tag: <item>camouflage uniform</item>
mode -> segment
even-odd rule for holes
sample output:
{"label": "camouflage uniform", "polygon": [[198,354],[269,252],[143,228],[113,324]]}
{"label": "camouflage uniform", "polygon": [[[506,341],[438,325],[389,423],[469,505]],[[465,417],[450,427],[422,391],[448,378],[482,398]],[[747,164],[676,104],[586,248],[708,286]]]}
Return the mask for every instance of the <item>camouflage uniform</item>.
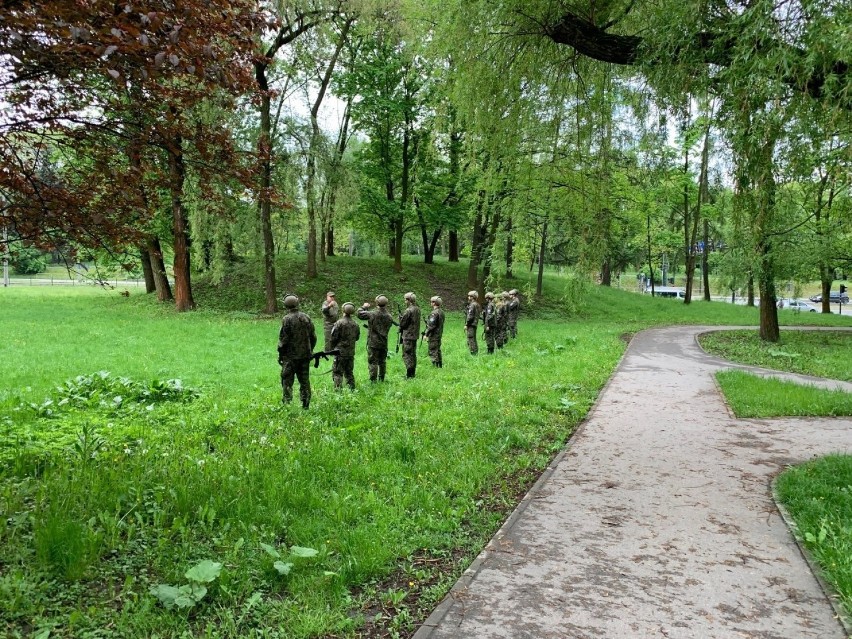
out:
{"label": "camouflage uniform", "polygon": [[508,340],[508,300],[509,296],[507,292],[503,292],[501,296],[502,298],[500,302],[497,306],[496,315],[497,322],[495,343],[498,349],[502,349]]}
{"label": "camouflage uniform", "polygon": [[441,307],[442,301],[440,297],[435,296],[430,300],[433,308],[426,320],[426,329],[424,332],[424,339],[428,340],[428,347],[430,360],[435,367],[442,368],[442,361],[441,344],[445,317],[444,312]]}
{"label": "camouflage uniform", "polygon": [[406,309],[399,318],[399,325],[402,337],[403,351],[402,359],[406,367],[406,374],[407,378],[414,378],[416,369],[416,347],[419,334],[419,328],[421,316],[420,310],[416,303],[416,298],[413,293],[406,293],[405,298],[408,305]]}
{"label": "camouflage uniform", "polygon": [[493,300],[495,296],[490,292],[486,294],[486,305],[482,312],[482,317],[484,328],[484,336],[487,347],[487,351],[490,355],[494,353],[497,330],[497,310]]}
{"label": "camouflage uniform", "polygon": [[356,308],[350,302],[343,305],[344,316],[335,323],[331,332],[331,350],[339,349],[339,354],[335,356],[332,368],[332,376],[335,388],[341,389],[344,377],[350,389],[355,389],[354,370],[354,360],[356,343],[360,336],[360,326],[350,317]]}
{"label": "camouflage uniform", "polygon": [[310,403],[311,393],[309,374],[309,367],[313,350],[316,345],[317,339],[313,323],[306,314],[298,310],[298,298],[294,296],[288,296],[284,302],[289,311],[283,318],[278,341],[278,362],[282,366],[281,377],[284,404],[292,401],[294,378],[298,378],[300,386],[300,396],[303,408],[307,409]]}
{"label": "camouflage uniform", "polygon": [[508,307],[509,312],[508,317],[508,328],[511,338],[517,338],[517,325],[520,309],[520,301],[518,297],[518,292],[516,289],[512,289],[509,293],[511,297]]}
{"label": "camouflage uniform", "polygon": [[358,319],[367,320],[368,332],[367,343],[368,365],[370,381],[384,381],[385,377],[388,348],[388,335],[391,327],[395,322],[385,307],[387,300],[382,296],[377,296],[377,308],[369,311],[369,303],[357,310]]}
{"label": "camouflage uniform", "polygon": [[331,300],[327,299],[323,302],[321,310],[323,317],[324,339],[324,351],[332,350],[331,345],[331,331],[339,316],[340,309],[335,299],[335,293],[329,292],[326,296],[332,298]]}
{"label": "camouflage uniform", "polygon": [[465,328],[469,350],[472,355],[478,354],[478,345],[476,337],[476,332],[481,312],[480,306],[478,302],[478,294],[475,290],[468,293],[468,304],[466,308]]}

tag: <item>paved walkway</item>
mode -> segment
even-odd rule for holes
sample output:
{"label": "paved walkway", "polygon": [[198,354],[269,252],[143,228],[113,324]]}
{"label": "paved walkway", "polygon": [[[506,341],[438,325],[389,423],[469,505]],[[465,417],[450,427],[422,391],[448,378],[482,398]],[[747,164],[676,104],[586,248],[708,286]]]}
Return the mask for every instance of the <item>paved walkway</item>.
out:
{"label": "paved walkway", "polygon": [[[674,327],[644,331],[636,336],[584,425],[416,635],[414,639],[676,638],[833,639],[847,636],[827,598],[796,545],[771,496],[771,481],[785,466],[827,453],[852,451],[852,420],[804,418],[741,420],[733,418],[715,385],[714,371],[733,365],[707,355],[696,345],[696,334],[719,327]],[[852,389],[850,384],[831,382],[828,386]]]}

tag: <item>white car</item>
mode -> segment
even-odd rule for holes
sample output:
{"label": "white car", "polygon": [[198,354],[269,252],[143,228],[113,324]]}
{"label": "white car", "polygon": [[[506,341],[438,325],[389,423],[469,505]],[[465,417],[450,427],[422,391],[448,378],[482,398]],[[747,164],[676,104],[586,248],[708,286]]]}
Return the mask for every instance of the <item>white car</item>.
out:
{"label": "white car", "polygon": [[779,308],[810,312],[817,312],[815,308],[805,301],[796,299],[784,299],[780,301],[781,304]]}

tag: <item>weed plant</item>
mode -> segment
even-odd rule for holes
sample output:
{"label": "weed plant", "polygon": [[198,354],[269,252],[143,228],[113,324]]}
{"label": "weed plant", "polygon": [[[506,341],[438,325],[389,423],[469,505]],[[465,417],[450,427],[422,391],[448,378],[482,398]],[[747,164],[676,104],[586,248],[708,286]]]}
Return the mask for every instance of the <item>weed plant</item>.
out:
{"label": "weed plant", "polygon": [[[382,624],[386,635],[407,637],[502,521],[518,495],[559,450],[592,403],[624,350],[623,335],[659,323],[756,324],[756,310],[719,303],[684,304],[590,286],[575,277],[547,279],[547,303],[526,299],[517,339],[494,356],[467,354],[460,312],[449,312],[444,337],[444,369],[431,368],[422,345],[416,379],[406,380],[399,356],[391,357],[387,383],[368,384],[363,338],[356,357],[357,391],[333,392],[328,363],[311,372],[314,396],[310,410],[280,403],[279,368],[276,363],[277,320],[259,319],[236,287],[225,285],[198,294],[203,310],[179,315],[147,296],[86,289],[7,289],[0,305],[4,383],[0,403],[0,629],[7,636],[95,637],[251,636],[276,637],[354,636],[365,625]],[[425,300],[434,291],[465,292],[457,280],[441,278],[447,263],[419,271],[407,263],[405,275],[377,273],[359,264],[354,275],[291,286],[305,297],[305,307],[316,319],[324,290],[336,288],[339,301],[371,299],[375,294],[414,290]],[[100,370],[129,389],[161,389],[157,401],[112,401],[113,386],[93,389],[77,380],[96,379]]]}
{"label": "weed plant", "polygon": [[735,370],[725,370],[715,374],[726,399],[737,417],[746,418],[765,418],[785,416],[852,416],[852,393],[841,390],[830,390],[773,378],[766,378]]}

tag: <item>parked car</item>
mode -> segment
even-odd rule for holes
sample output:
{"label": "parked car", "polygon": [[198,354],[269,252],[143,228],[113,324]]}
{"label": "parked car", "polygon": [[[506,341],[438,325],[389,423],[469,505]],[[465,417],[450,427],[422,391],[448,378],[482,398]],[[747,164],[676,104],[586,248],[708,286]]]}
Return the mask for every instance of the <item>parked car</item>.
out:
{"label": "parked car", "polygon": [[818,310],[803,300],[793,299],[784,299],[779,301],[783,304],[779,307],[792,310],[810,312],[816,312]]}
{"label": "parked car", "polygon": [[[844,304],[849,304],[849,297],[847,293],[842,294],[838,291],[830,291],[829,303],[835,304],[841,302]],[[808,299],[812,302],[816,302],[818,303],[822,301],[822,294],[816,294]]]}

